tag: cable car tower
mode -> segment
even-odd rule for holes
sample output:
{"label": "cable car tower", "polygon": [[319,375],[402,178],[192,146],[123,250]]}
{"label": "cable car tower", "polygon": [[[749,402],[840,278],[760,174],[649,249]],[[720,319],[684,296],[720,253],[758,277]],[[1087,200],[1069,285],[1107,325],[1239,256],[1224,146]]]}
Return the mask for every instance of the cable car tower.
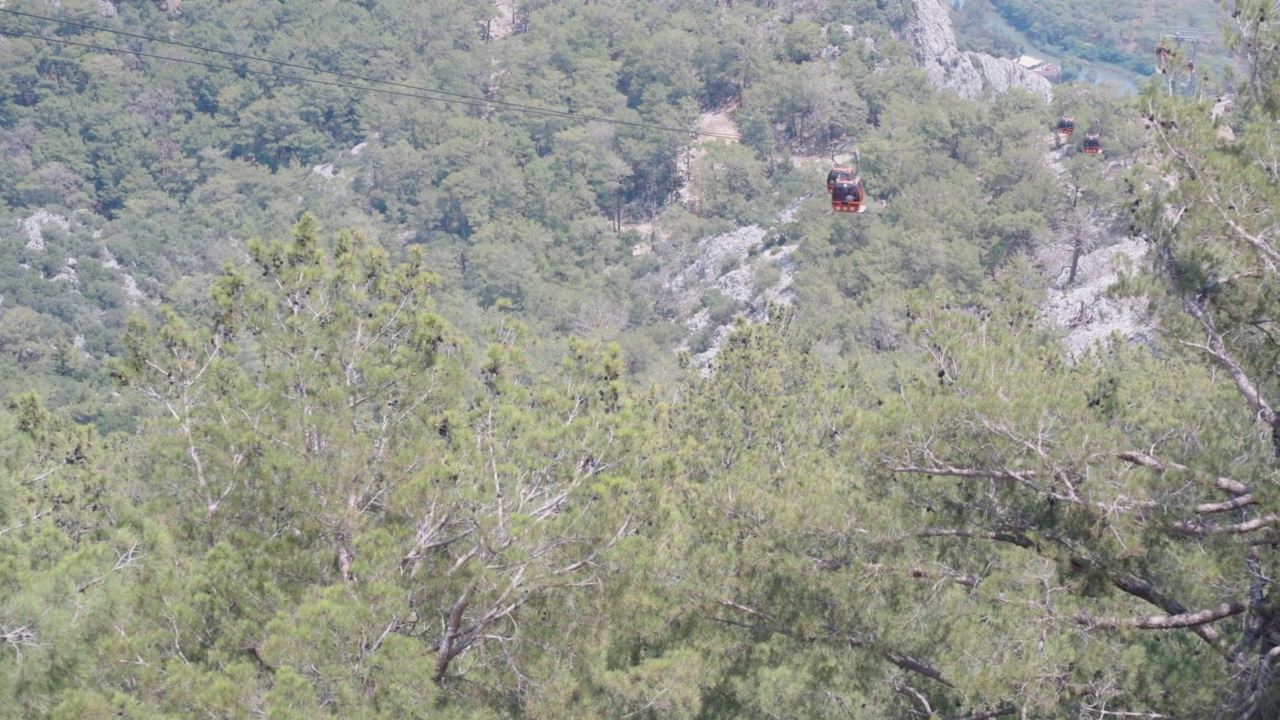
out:
{"label": "cable car tower", "polygon": [[[1189,96],[1194,97],[1198,90],[1198,81],[1197,52],[1200,44],[1213,41],[1215,32],[1180,26],[1161,28],[1161,39],[1156,49],[1157,63],[1157,71],[1167,76],[1167,88],[1169,95],[1182,88],[1177,78],[1184,73],[1187,78],[1186,88]],[[1181,49],[1185,46],[1190,46],[1190,56],[1183,59]]]}

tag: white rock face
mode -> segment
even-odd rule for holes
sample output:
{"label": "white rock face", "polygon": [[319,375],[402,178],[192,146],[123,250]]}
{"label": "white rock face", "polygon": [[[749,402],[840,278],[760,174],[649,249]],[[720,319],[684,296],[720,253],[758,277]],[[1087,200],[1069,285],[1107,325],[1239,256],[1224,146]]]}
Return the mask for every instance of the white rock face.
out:
{"label": "white rock face", "polygon": [[[737,314],[754,323],[768,322],[767,307],[769,303],[787,305],[794,300],[792,285],[798,266],[792,256],[798,245],[763,247],[770,229],[755,225],[748,225],[723,234],[702,239],[694,245],[679,270],[664,279],[663,286],[688,312],[692,311],[703,291],[713,288],[745,307]],[[711,328],[708,349],[691,356],[692,361],[705,375],[713,371],[715,358],[735,326],[731,320],[727,323]],[[708,309],[701,309],[687,318],[686,327],[691,335],[708,329],[711,319]],[[758,272],[768,265],[778,269],[777,279],[768,288],[761,288]],[[779,224],[789,222],[806,198],[801,198],[779,213],[776,219]]]}
{"label": "white rock face", "polygon": [[78,286],[78,276],[76,270],[77,262],[75,258],[68,258],[60,272],[49,280],[52,282],[68,282],[74,286]]}
{"label": "white rock face", "polygon": [[115,18],[118,14],[118,9],[112,0],[98,0],[98,6],[100,15],[105,18]]}
{"label": "white rock face", "polygon": [[1052,97],[1051,84],[1045,79],[1023,68],[1012,60],[971,52],[961,52],[957,46],[953,28],[947,9],[940,0],[912,0],[916,13],[897,32],[898,38],[915,50],[916,61],[936,87],[954,92],[964,98],[982,98],[1020,88],[1039,96],[1047,103]]}
{"label": "white rock face", "polygon": [[1052,100],[1052,86],[1048,80],[1020,66],[1013,60],[1006,58],[998,58],[982,53],[967,52],[965,54],[973,63],[986,83],[985,87],[988,93],[1001,94],[1013,89],[1022,89],[1040,97],[1047,103]]}
{"label": "white rock face", "polygon": [[312,173],[320,176],[326,179],[331,180],[341,175],[340,171],[335,173],[335,167],[333,163],[324,163],[313,166]]}
{"label": "white rock face", "polygon": [[61,227],[65,232],[71,228],[67,218],[50,213],[46,210],[42,209],[21,222],[22,229],[28,240],[25,246],[27,250],[41,251],[46,247],[43,232],[44,227],[51,223]]}
{"label": "white rock face", "polygon": [[126,302],[129,307],[138,307],[141,301],[146,300],[146,295],[138,286],[136,280],[132,275],[124,274],[123,283],[122,288],[126,296]]}
{"label": "white rock face", "polygon": [[725,263],[734,261],[741,262],[747,257],[750,249],[759,246],[767,233],[765,229],[755,225],[741,227],[728,233],[705,239],[699,242],[698,257],[690,269],[692,277],[688,279],[692,285],[695,281],[714,282],[720,275]]}
{"label": "white rock face", "polygon": [[1080,258],[1075,285],[1066,286],[1070,268],[1064,269],[1051,290],[1043,311],[1044,321],[1067,329],[1065,343],[1072,358],[1086,352],[1098,342],[1107,340],[1115,332],[1132,343],[1148,339],[1152,332],[1145,319],[1146,298],[1114,298],[1107,295],[1108,290],[1118,279],[1118,267],[1127,260],[1134,265],[1144,257],[1148,248],[1142,240],[1130,238],[1084,255]]}

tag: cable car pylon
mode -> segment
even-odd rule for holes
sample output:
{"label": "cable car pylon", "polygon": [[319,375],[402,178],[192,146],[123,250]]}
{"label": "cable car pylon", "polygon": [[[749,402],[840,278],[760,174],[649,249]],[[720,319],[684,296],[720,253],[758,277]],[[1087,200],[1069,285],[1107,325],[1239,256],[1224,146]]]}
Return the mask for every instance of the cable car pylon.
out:
{"label": "cable car pylon", "polygon": [[[1156,70],[1167,77],[1166,87],[1168,94],[1172,95],[1181,86],[1176,76],[1184,73],[1188,77],[1187,92],[1192,97],[1196,96],[1198,90],[1197,57],[1199,44],[1213,41],[1215,33],[1195,28],[1178,26],[1163,29],[1156,50],[1157,61]],[[1190,57],[1179,62],[1182,45],[1190,45],[1191,49]]]}

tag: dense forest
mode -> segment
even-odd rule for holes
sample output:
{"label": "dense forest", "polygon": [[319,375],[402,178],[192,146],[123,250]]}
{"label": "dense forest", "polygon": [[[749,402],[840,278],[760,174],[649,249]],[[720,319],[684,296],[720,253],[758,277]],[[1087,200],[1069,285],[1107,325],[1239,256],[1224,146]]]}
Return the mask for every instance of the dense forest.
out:
{"label": "dense forest", "polygon": [[[1280,569],[1280,379],[1277,375],[1280,36],[1265,0],[1239,0],[1224,36],[1248,71],[1207,86],[1238,94],[1233,114],[1213,116],[1209,99],[1170,97],[1154,84],[1134,99],[1091,86],[1057,86],[1051,104],[1020,90],[970,100],[933,88],[899,33],[918,7],[905,0],[744,0],[721,3],[438,0],[280,1],[13,0],[0,7],[0,446],[0,718],[365,717],[1273,718],[1280,714],[1280,614],[1269,582]],[[1073,285],[1083,256],[1125,238],[1145,249],[1117,267],[1108,299],[1140,310],[1142,328],[1073,350],[1045,307]],[[873,209],[855,217],[833,215],[822,187],[830,154],[855,150]],[[1090,156],[1051,131],[1062,114],[1104,138],[1104,153]],[[708,254],[708,239],[758,238],[742,258]],[[711,117],[728,119],[734,141],[689,135]]]}

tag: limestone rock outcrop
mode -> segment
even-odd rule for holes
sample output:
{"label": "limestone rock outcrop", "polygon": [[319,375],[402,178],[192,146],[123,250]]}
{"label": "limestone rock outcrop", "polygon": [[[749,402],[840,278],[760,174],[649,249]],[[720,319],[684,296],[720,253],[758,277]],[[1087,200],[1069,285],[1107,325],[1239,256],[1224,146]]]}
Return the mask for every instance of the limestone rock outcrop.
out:
{"label": "limestone rock outcrop", "polygon": [[1154,336],[1145,309],[1149,301],[1146,297],[1112,297],[1108,292],[1118,280],[1123,268],[1132,267],[1141,262],[1148,251],[1147,243],[1133,238],[1127,238],[1083,255],[1079,260],[1075,283],[1068,285],[1069,265],[1054,279],[1042,309],[1045,325],[1061,327],[1065,332],[1064,341],[1069,357],[1075,358],[1089,351],[1099,342],[1106,343],[1114,334],[1131,343],[1149,343]]}
{"label": "limestone rock outcrop", "polygon": [[917,64],[923,69],[935,87],[954,92],[962,97],[973,99],[987,97],[1017,88],[1026,90],[1048,102],[1052,95],[1051,85],[1046,79],[1022,67],[1010,59],[994,57],[981,53],[959,51],[953,28],[947,9],[940,0],[909,0],[915,11],[896,32],[898,39],[914,49]]}

